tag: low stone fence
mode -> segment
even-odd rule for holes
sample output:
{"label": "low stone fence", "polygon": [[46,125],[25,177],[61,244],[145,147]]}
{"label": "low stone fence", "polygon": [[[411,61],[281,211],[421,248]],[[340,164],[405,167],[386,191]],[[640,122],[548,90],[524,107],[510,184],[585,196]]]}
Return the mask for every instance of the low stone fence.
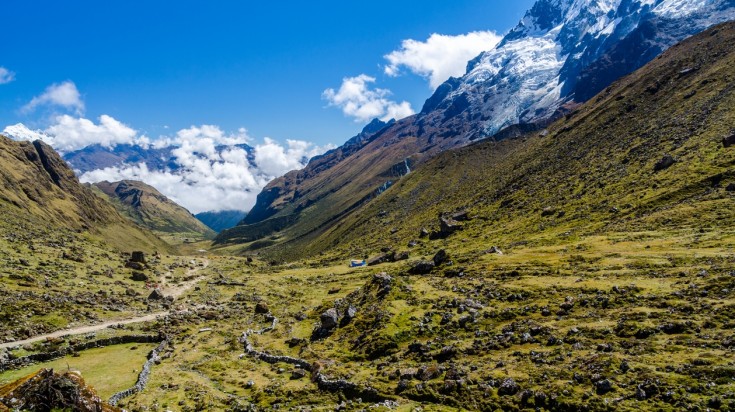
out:
{"label": "low stone fence", "polygon": [[52,351],[33,354],[15,359],[10,359],[0,363],[0,372],[11,369],[16,369],[36,363],[45,362],[63,357],[71,354],[89,349],[129,343],[155,343],[163,341],[165,337],[158,335],[125,335],[99,339],[71,345],[67,347]]}
{"label": "low stone fence", "polygon": [[154,349],[150,353],[138,377],[136,384],[130,388],[119,392],[111,396],[108,402],[111,405],[116,406],[120,400],[143,390],[147,384],[149,379],[152,366],[159,358],[159,353],[167,346],[168,341],[164,340]]}
{"label": "low stone fence", "polygon": [[331,380],[317,370],[312,364],[305,360],[287,356],[273,355],[263,351],[256,351],[250,341],[249,336],[254,333],[261,334],[274,329],[278,319],[274,319],[272,325],[259,331],[248,330],[244,332],[239,340],[244,346],[245,354],[270,364],[281,363],[291,364],[308,371],[312,371],[312,380],[317,386],[321,390],[329,392],[340,392],[349,398],[359,398],[365,401],[377,401],[381,402],[391,399],[387,397],[380,395],[376,389],[356,384],[343,379]]}

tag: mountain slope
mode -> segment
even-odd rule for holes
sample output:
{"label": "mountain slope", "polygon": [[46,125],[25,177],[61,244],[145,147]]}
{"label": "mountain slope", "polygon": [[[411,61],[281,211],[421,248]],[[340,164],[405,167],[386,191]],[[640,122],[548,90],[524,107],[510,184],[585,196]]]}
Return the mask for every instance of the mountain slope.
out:
{"label": "mountain slope", "polygon": [[214,237],[215,232],[197,219],[188,211],[163,195],[154,188],[142,182],[127,180],[116,182],[100,182],[93,185],[107,196],[114,204],[118,205],[118,209],[137,223],[154,231],[166,234],[187,234],[209,238]]}
{"label": "mountain slope", "polygon": [[714,22],[735,16],[735,3],[731,1],[652,1],[540,0],[494,50],[484,53],[469,63],[467,75],[459,79],[449,79],[427,100],[421,113],[376,130],[363,131],[359,146],[344,146],[313,161],[302,170],[292,172],[268,184],[261,193],[255,206],[241,225],[221,233],[215,240],[220,244],[257,242],[246,246],[251,250],[286,242],[313,238],[377,195],[415,167],[438,153],[490,136],[500,140],[539,128],[576,108],[575,93],[586,98],[618,76],[637,68],[674,43]]}
{"label": "mountain slope", "polygon": [[331,249],[337,258],[377,253],[381,248],[397,248],[418,239],[421,228],[438,230],[437,214],[464,210],[474,219],[463,224],[465,229],[440,242],[460,248],[499,245],[503,248],[519,243],[542,245],[600,233],[691,230],[706,231],[710,228],[731,232],[733,191],[735,187],[735,150],[728,145],[735,143],[735,46],[735,23],[725,23],[673,47],[649,65],[614,84],[577,111],[550,126],[546,131],[500,142],[483,142],[440,154],[405,177],[379,197],[310,242],[294,242],[280,250],[284,257],[313,255]]}
{"label": "mountain slope", "polygon": [[[14,222],[16,218],[30,221],[47,228],[55,227],[77,231],[89,231],[99,234],[114,245],[124,250],[132,247],[167,250],[167,246],[152,234],[137,227],[124,218],[107,202],[97,197],[92,191],[80,184],[73,172],[57,153],[49,146],[41,141],[27,142],[17,142],[0,135],[0,210],[7,222]],[[133,241],[133,245],[125,244],[125,239]]]}
{"label": "mountain slope", "polygon": [[223,230],[231,228],[235,226],[246,217],[246,213],[241,211],[233,210],[228,211],[210,212],[203,212],[195,215],[196,218],[208,227],[216,232],[220,232]]}

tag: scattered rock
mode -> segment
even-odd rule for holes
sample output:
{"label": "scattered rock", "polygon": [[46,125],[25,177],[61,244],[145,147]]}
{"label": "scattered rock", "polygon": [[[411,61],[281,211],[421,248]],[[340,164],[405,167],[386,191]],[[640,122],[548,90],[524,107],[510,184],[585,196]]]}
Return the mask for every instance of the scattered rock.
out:
{"label": "scattered rock", "polygon": [[306,370],[298,368],[299,369],[294,369],[291,373],[291,378],[289,379],[296,380],[301,379],[305,377],[308,373]]}
{"label": "scattered rock", "polygon": [[133,281],[148,281],[148,277],[145,273],[136,271],[137,272],[133,272],[131,277]]}
{"label": "scattered rock", "polygon": [[409,258],[409,253],[405,251],[403,252],[395,253],[393,261],[399,261],[408,260]]}
{"label": "scattered rock", "polygon": [[448,259],[448,255],[444,249],[441,249],[434,255],[432,259],[434,264],[434,266],[439,266],[446,262]]}
{"label": "scattered rock", "polygon": [[485,253],[490,254],[494,254],[503,255],[503,252],[497,246],[493,246],[487,250],[486,251]]}
{"label": "scattered rock", "polygon": [[426,228],[421,228],[419,234],[419,235],[421,238],[429,236],[430,233],[429,232]]}
{"label": "scattered rock", "polygon": [[145,265],[139,262],[128,261],[127,263],[126,261],[125,267],[131,269],[140,271],[145,270]]}
{"label": "scattered rock", "polygon": [[145,264],[146,262],[144,252],[140,251],[133,251],[131,257],[130,262],[135,262]]}
{"label": "scattered rock", "polygon": [[132,288],[127,288],[125,292],[127,296],[136,296],[139,294]]}
{"label": "scattered rock", "polygon": [[607,379],[602,379],[604,380],[600,380],[595,383],[595,388],[598,395],[603,395],[612,391],[613,390],[613,386],[611,381]]}
{"label": "scattered rock", "polygon": [[323,329],[330,330],[336,328],[338,324],[338,318],[339,318],[337,310],[334,308],[330,308],[324,312],[320,315],[321,327]]}
{"label": "scattered rock", "polygon": [[723,138],[722,141],[724,147],[727,148],[732,146],[735,145],[735,133],[730,134],[730,135]]}
{"label": "scattered rock", "polygon": [[261,314],[265,314],[270,312],[268,305],[263,301],[259,301],[256,305],[254,311],[255,309],[255,313]]}
{"label": "scattered rock", "polygon": [[541,216],[544,217],[550,216],[556,213],[556,209],[553,207],[549,206],[542,208]]}
{"label": "scattered rock", "polygon": [[676,161],[674,157],[668,154],[667,154],[654,165],[654,171],[659,171],[667,169],[672,166],[676,163]]}
{"label": "scattered rock", "polygon": [[423,260],[415,263],[413,265],[409,271],[409,273],[414,274],[428,274],[434,269],[435,265],[433,261],[427,261]]}
{"label": "scattered rock", "polygon": [[511,378],[506,378],[500,385],[498,388],[498,395],[507,396],[514,395],[520,391],[519,385]]}

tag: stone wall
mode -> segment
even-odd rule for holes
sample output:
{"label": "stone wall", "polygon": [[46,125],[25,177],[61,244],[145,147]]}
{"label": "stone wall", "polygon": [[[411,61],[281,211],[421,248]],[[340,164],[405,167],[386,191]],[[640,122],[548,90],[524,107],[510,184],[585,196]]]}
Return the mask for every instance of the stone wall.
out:
{"label": "stone wall", "polygon": [[45,362],[63,357],[78,352],[93,348],[105,347],[112,345],[131,343],[152,343],[161,342],[164,338],[158,335],[125,335],[88,341],[52,351],[33,354],[19,358],[0,361],[0,372],[11,369],[15,369],[27,366],[36,363]]}

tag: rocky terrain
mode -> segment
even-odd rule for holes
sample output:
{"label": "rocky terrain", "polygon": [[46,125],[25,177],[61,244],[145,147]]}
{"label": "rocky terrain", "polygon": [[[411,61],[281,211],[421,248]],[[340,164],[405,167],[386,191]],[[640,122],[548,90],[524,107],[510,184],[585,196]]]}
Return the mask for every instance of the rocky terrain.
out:
{"label": "rocky terrain", "polygon": [[[309,167],[273,181],[244,223],[218,237],[213,252],[208,241],[177,248],[163,242],[77,181],[70,169],[48,145],[0,140],[0,332],[0,408],[155,411],[348,410],[726,411],[735,409],[735,210],[735,22],[720,24],[673,46],[640,69],[607,86],[584,104],[575,105],[553,122],[515,127],[501,137],[453,148],[438,146],[420,153],[421,138],[391,135],[402,123],[374,122],[342,147],[312,160]],[[145,203],[134,182],[102,186],[132,207]],[[551,24],[533,19],[533,9],[506,42]],[[664,17],[672,2],[651,1],[648,8]],[[566,12],[582,2],[539,1],[536,7],[564,5]],[[166,210],[165,200],[149,203],[156,214]],[[708,1],[706,7],[729,7],[729,2]],[[350,267],[351,260],[365,261],[365,267]],[[598,12],[613,2],[597,2]]]}

